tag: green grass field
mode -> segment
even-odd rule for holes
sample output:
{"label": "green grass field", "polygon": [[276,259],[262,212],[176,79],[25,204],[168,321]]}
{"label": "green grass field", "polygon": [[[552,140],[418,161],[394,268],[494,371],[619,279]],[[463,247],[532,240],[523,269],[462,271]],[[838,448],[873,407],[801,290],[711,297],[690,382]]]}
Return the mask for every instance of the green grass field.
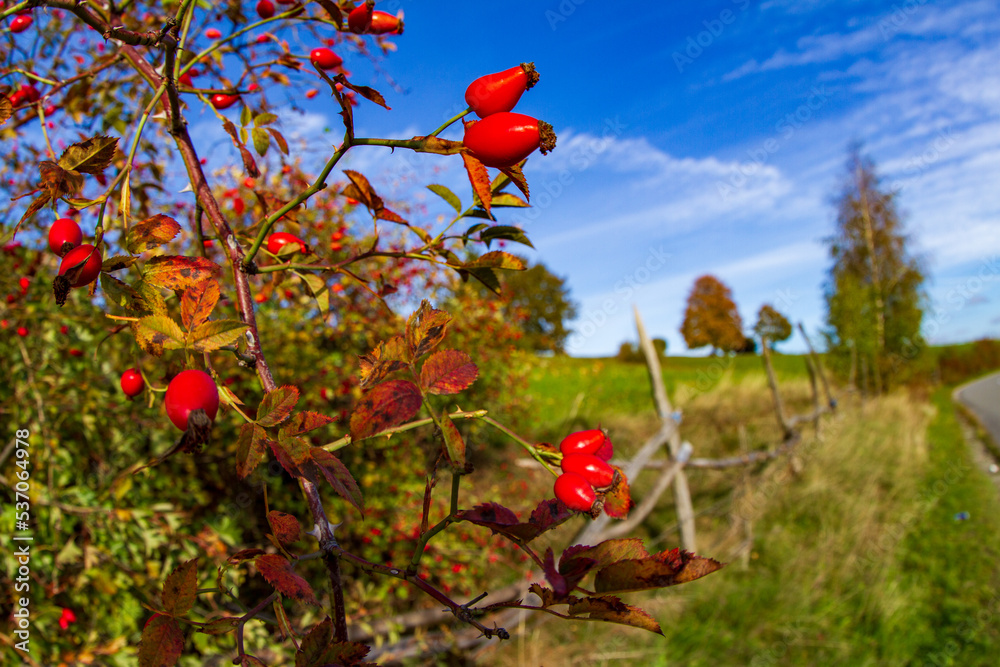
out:
{"label": "green grass field", "polygon": [[[495,664],[557,665],[997,665],[1000,654],[1000,499],[988,476],[973,464],[946,388],[927,400],[900,393],[861,405],[856,398],[841,396],[840,411],[826,420],[820,440],[807,428],[793,468],[786,459],[751,469],[687,471],[697,516],[698,553],[729,563],[725,569],[704,579],[653,594],[626,596],[658,618],[666,637],[604,624],[553,622],[525,626],[513,639],[519,646],[485,654]],[[542,361],[530,379],[536,438],[555,441],[570,430],[601,425],[608,429],[620,453],[635,449],[656,426],[645,367],[604,360],[554,358]],[[743,441],[752,450],[773,441],[778,433],[759,357],[722,360],[670,358],[664,363],[664,375],[673,404],[683,411],[682,435],[693,444],[696,457],[737,453]],[[775,364],[786,400],[794,412],[812,406],[803,359],[778,355]],[[650,550],[676,547],[679,538],[669,492],[640,532]],[[634,493],[640,497],[648,480],[633,480]],[[969,520],[955,520],[959,512],[969,512]],[[580,527],[565,530],[566,540]]]}

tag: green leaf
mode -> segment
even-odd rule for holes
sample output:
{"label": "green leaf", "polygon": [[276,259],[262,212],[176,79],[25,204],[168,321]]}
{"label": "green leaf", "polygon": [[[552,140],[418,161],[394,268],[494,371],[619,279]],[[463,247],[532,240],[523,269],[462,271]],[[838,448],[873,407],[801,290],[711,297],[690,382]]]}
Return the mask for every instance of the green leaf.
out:
{"label": "green leaf", "polygon": [[460,470],[464,469],[466,460],[465,456],[466,446],[463,438],[454,423],[448,415],[444,415],[441,421],[441,432],[444,440],[447,456],[450,463],[455,470]]}
{"label": "green leaf", "polygon": [[450,189],[443,185],[435,184],[427,185],[427,188],[446,201],[457,213],[461,213],[462,209],[461,201],[459,197],[453,193]]}
{"label": "green leaf", "polygon": [[184,333],[179,324],[166,315],[150,315],[139,320],[136,329],[137,341],[143,349],[157,356],[167,349],[180,349],[185,347],[185,340]]}
{"label": "green leaf", "polygon": [[529,207],[530,205],[519,197],[511,193],[499,193],[493,195],[492,202],[492,206],[505,207]]}
{"label": "green leaf", "polygon": [[275,426],[286,420],[291,414],[299,398],[299,390],[293,386],[285,385],[275,389],[265,395],[258,408],[256,422],[263,427]]}
{"label": "green leaf", "polygon": [[276,121],[279,117],[275,114],[271,113],[264,112],[266,113],[261,113],[254,117],[253,122],[255,127],[260,127],[268,125]]}
{"label": "green leaf", "polygon": [[476,279],[495,294],[501,295],[501,284],[494,270],[490,268],[472,268],[474,269],[460,270],[459,273],[464,276],[470,275]]}
{"label": "green leaf", "polygon": [[217,320],[201,323],[190,333],[190,346],[195,350],[201,352],[211,352],[224,346],[232,344],[249,328],[247,324],[237,320]]}
{"label": "green leaf", "polygon": [[254,147],[255,149],[260,156],[265,156],[270,145],[270,136],[267,131],[261,128],[255,127],[251,131]]}
{"label": "green leaf", "polygon": [[501,239],[516,242],[534,248],[531,242],[522,229],[513,226],[497,225],[484,230],[480,234],[480,239],[490,246],[493,240]]}

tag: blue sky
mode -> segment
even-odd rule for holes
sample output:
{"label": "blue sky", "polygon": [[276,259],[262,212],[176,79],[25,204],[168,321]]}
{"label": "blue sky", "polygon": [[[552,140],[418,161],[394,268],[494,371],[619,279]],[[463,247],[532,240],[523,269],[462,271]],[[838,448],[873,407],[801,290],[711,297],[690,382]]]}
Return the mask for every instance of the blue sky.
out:
{"label": "blue sky", "polygon": [[[829,264],[822,239],[833,231],[832,195],[838,188],[849,142],[861,140],[888,185],[897,189],[914,251],[925,258],[931,275],[926,333],[934,343],[1000,335],[997,301],[1000,296],[1000,65],[1000,13],[993,2],[924,3],[800,2],[633,3],[620,12],[598,3],[566,0],[528,3],[381,3],[379,7],[406,12],[406,31],[384,66],[402,90],[393,91],[357,63],[355,78],[385,90],[393,112],[363,106],[357,122],[364,132],[395,136],[427,132],[459,107],[466,84],[477,76],[533,59],[543,78],[523,96],[517,110],[552,122],[560,137],[555,153],[530,159],[526,171],[538,209],[530,214],[504,211],[503,221],[523,224],[538,250],[530,255],[567,279],[581,310],[569,348],[575,355],[612,355],[622,340],[635,338],[631,309],[637,304],[651,333],[667,338],[672,352],[685,350],[678,331],[688,290],[698,275],[711,272],[729,285],[748,327],[762,303],[770,303],[815,333],[823,323],[822,283]],[[360,168],[392,170],[394,157],[367,155],[354,161]],[[432,178],[467,193],[457,164]],[[784,349],[802,349],[802,343],[789,340]]]}
{"label": "blue sky", "polygon": [[[686,352],[679,330],[687,294],[696,277],[711,272],[731,287],[748,330],[761,304],[770,303],[815,334],[823,324],[822,286],[829,263],[822,239],[833,231],[832,195],[838,190],[849,143],[861,141],[888,185],[896,189],[914,252],[923,257],[931,275],[925,333],[936,344],[1000,335],[1000,186],[1000,15],[994,2],[809,2],[730,0],[711,3],[630,3],[619,8],[583,0],[543,2],[453,3],[381,2],[377,8],[406,14],[406,33],[395,40],[399,49],[379,64],[395,84],[358,56],[346,56],[353,80],[385,92],[391,112],[364,103],[355,116],[360,135],[403,137],[426,133],[463,107],[464,89],[475,77],[533,60],[542,76],[538,86],[525,94],[516,110],[551,122],[559,135],[558,149],[548,156],[533,156],[526,167],[536,209],[501,212],[501,222],[524,225],[537,249],[528,255],[567,279],[580,310],[568,348],[575,355],[612,355],[622,341],[635,338],[631,310],[637,304],[651,334],[667,338],[671,353]],[[468,200],[468,184],[459,162],[371,149],[352,154],[347,163],[400,197],[429,182],[445,183]],[[295,133],[337,140],[340,126],[328,99],[305,103],[306,115],[285,124]],[[428,222],[447,210],[425,190]],[[794,338],[782,347],[790,352],[804,349]]]}

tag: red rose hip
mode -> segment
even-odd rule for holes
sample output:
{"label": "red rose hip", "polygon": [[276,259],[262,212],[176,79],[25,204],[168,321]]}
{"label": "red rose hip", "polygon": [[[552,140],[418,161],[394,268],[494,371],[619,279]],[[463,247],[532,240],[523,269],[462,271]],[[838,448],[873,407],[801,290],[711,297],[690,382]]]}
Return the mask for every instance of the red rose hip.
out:
{"label": "red rose hip", "polygon": [[592,454],[570,454],[564,456],[561,465],[562,472],[577,474],[595,488],[602,488],[609,487],[614,479],[614,471],[608,463]]}
{"label": "red rose hip", "polygon": [[539,76],[535,70],[533,63],[525,63],[504,71],[479,77],[469,85],[465,93],[465,99],[470,108],[481,118],[500,112],[510,112],[516,105],[524,91],[531,88],[538,80]]}
{"label": "red rose hip", "polygon": [[367,30],[369,34],[389,34],[391,33],[402,34],[403,30],[403,24],[397,16],[381,11],[373,11]]}
{"label": "red rose hip", "polygon": [[312,50],[310,53],[310,61],[317,67],[323,70],[331,70],[341,65],[343,61],[339,56],[330,49],[325,47],[321,47]]}
{"label": "red rose hip", "polygon": [[263,19],[267,19],[273,17],[275,12],[274,4],[269,0],[260,0],[256,6],[256,10],[259,16]]}
{"label": "red rose hip", "polygon": [[504,168],[512,166],[530,155],[534,150],[540,148],[544,155],[554,148],[556,137],[549,124],[525,115],[511,112],[497,112],[466,126],[463,142],[470,152],[486,166]]}
{"label": "red rose hip", "polygon": [[191,412],[198,409],[204,410],[210,420],[214,421],[217,414],[220,400],[217,387],[210,375],[200,370],[190,369],[182,372],[173,378],[166,390],[165,403],[167,414],[172,423],[184,432],[188,430],[188,418]]}
{"label": "red rose hip", "polygon": [[102,255],[93,245],[83,244],[72,249],[64,256],[59,269],[59,275],[63,275],[82,264],[82,268],[78,272],[75,280],[71,280],[71,286],[75,288],[86,285],[94,281],[100,273],[102,265]]}
{"label": "red rose hip", "polygon": [[302,251],[306,252],[306,245],[304,241],[290,233],[280,232],[269,235],[267,242],[267,247],[268,251],[276,255],[286,244],[295,243],[300,245]]}
{"label": "red rose hip", "polygon": [[598,428],[573,433],[564,438],[560,444],[560,450],[564,455],[575,454],[595,454],[602,446],[607,438],[604,432]]}
{"label": "red rose hip", "polygon": [[[48,233],[48,244],[51,251],[57,255],[62,256],[74,248],[82,243],[83,236],[80,227],[74,220],[67,218],[59,218],[51,226]],[[63,249],[67,242],[71,247]]]}
{"label": "red rose hip", "polygon": [[588,482],[579,475],[571,473],[565,473],[557,477],[554,486],[555,496],[569,508],[577,511],[590,512],[596,499],[596,494]]}
{"label": "red rose hip", "polygon": [[142,393],[144,386],[144,380],[141,374],[137,369],[133,368],[125,371],[122,375],[120,381],[120,385],[122,390],[130,399]]}
{"label": "red rose hip", "polygon": [[212,105],[217,109],[226,109],[234,105],[239,99],[239,95],[223,94],[212,94],[211,101]]}

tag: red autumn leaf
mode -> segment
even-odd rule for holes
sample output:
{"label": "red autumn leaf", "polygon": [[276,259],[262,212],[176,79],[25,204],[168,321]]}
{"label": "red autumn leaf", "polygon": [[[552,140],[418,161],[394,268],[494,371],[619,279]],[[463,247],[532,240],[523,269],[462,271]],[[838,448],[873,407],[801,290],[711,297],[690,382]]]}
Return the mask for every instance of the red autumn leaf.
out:
{"label": "red autumn leaf", "polygon": [[386,341],[380,343],[369,353],[359,357],[361,369],[360,378],[360,384],[363,389],[380,381],[393,372],[406,368],[408,363],[412,358],[404,336],[396,335]]}
{"label": "red autumn leaf", "polygon": [[273,443],[266,437],[266,433],[262,427],[253,423],[242,424],[237,444],[237,473],[241,479],[247,477],[263,459],[267,448]]}
{"label": "red autumn leaf", "polygon": [[286,385],[277,388],[267,393],[262,400],[258,408],[256,422],[263,427],[275,426],[286,420],[291,414],[298,400],[299,390],[293,386]]}
{"label": "red autumn leaf", "polygon": [[318,601],[310,586],[302,577],[295,573],[290,562],[281,555],[273,554],[266,554],[256,557],[255,564],[259,573],[279,592],[286,597],[310,604],[318,606]]}
{"label": "red autumn leaf", "polygon": [[145,266],[144,277],[147,282],[173,290],[184,290],[208,279],[216,277],[220,274],[221,268],[210,260],[200,257],[158,256],[150,259]]}
{"label": "red autumn leaf", "polygon": [[193,330],[206,322],[220,299],[220,287],[217,280],[206,280],[185,290],[181,299],[181,317],[185,327],[189,330]]}
{"label": "red autumn leaf", "polygon": [[165,614],[172,616],[183,616],[192,608],[196,599],[197,581],[197,559],[191,559],[181,564],[168,575],[164,583],[161,596],[162,609]]}
{"label": "red autumn leaf", "polygon": [[412,382],[401,380],[389,380],[375,387],[360,399],[351,417],[350,424],[351,437],[355,440],[362,439],[403,423],[413,417],[419,410],[423,402],[419,390]]}
{"label": "red autumn leaf", "polygon": [[299,522],[293,515],[278,511],[271,510],[267,516],[268,522],[275,536],[281,543],[286,545],[298,541],[301,537],[301,526]]}
{"label": "red autumn leaf", "polygon": [[378,211],[376,217],[379,219],[401,224],[408,224],[406,220],[394,212],[384,207]]}
{"label": "red autumn leaf", "polygon": [[447,312],[433,308],[425,299],[418,309],[408,318],[406,328],[406,341],[412,353],[412,358],[418,358],[434,349],[443,339],[446,333],[447,326],[452,318]]}
{"label": "red autumn leaf", "polygon": [[305,441],[297,437],[281,437],[278,442],[271,441],[267,442],[279,463],[292,477],[302,477],[306,475],[305,465],[311,460],[310,447]]}
{"label": "red autumn leaf", "polygon": [[625,603],[618,598],[613,596],[580,598],[568,606],[568,613],[574,617],[620,624],[647,630],[654,633],[663,635],[659,624],[653,617],[643,610]]}
{"label": "red autumn leaf", "polygon": [[492,197],[488,172],[485,166],[477,159],[467,152],[462,152],[461,155],[473,189],[487,213],[490,214]]}
{"label": "red autumn leaf", "polygon": [[138,652],[138,663],[140,667],[170,667],[176,663],[182,653],[184,642],[184,637],[177,621],[172,617],[161,615],[155,615],[148,623],[143,630]]}
{"label": "red autumn leaf", "polygon": [[126,239],[126,248],[133,254],[139,254],[153,248],[169,242],[181,231],[181,227],[173,218],[161,214],[157,214],[131,227],[128,232]]}
{"label": "red autumn leaf", "polygon": [[627,518],[628,513],[635,503],[631,499],[628,481],[621,469],[614,466],[612,466],[618,473],[614,486],[602,496],[604,505],[603,510],[610,518],[623,519]]}
{"label": "red autumn leaf", "polygon": [[236,552],[227,559],[229,564],[236,565],[247,560],[253,560],[258,556],[265,553],[264,551],[258,548],[253,548],[249,549],[246,549]]}
{"label": "red autumn leaf", "polygon": [[364,500],[358,484],[344,464],[333,454],[318,447],[312,447],[311,452],[312,461],[318,468],[323,477],[330,483],[334,490],[364,515]]}
{"label": "red autumn leaf", "polygon": [[556,527],[576,514],[554,499],[550,499],[540,503],[526,523],[521,523],[510,509],[495,503],[488,503],[475,506],[472,510],[461,511],[456,516],[457,520],[467,521],[488,528],[495,534],[501,534],[523,542],[529,542],[541,534]]}
{"label": "red autumn leaf", "polygon": [[478,375],[478,369],[467,353],[455,350],[443,350],[433,354],[426,360],[421,369],[421,386],[426,392],[437,395],[458,393],[468,388],[476,379]]}
{"label": "red autumn leaf", "polygon": [[594,563],[593,567],[600,568],[617,561],[631,559],[641,559],[650,557],[640,539],[636,538],[606,540],[595,546],[575,545],[565,549],[560,560],[560,571],[571,566],[574,560],[581,559],[589,560]]}
{"label": "red autumn leaf", "polygon": [[526,200],[530,200],[529,188],[527,181],[522,172],[522,163],[501,169],[502,173],[507,176],[524,195]]}
{"label": "red autumn leaf", "polygon": [[629,559],[608,564],[598,572],[595,581],[595,590],[599,593],[636,591],[667,587],[690,581],[708,575],[724,566],[713,559],[702,558],[688,552],[674,550],[643,559]]}
{"label": "red autumn leaf", "polygon": [[285,422],[281,429],[281,433],[288,436],[297,435],[315,430],[334,422],[333,418],[311,411],[304,411],[295,414],[289,421]]}
{"label": "red autumn leaf", "polygon": [[343,170],[352,182],[343,191],[344,196],[353,198],[362,203],[372,211],[377,213],[384,207],[382,199],[377,195],[366,177],[361,173],[351,170]]}

